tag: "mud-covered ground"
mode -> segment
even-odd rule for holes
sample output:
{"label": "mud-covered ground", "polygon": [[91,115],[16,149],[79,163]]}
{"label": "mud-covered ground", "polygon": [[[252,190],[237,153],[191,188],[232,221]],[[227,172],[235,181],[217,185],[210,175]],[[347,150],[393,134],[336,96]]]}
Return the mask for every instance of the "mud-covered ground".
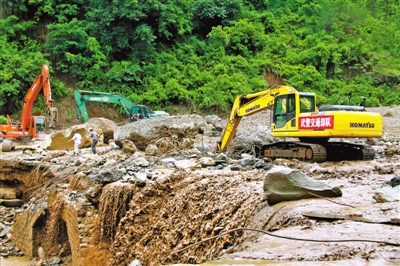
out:
{"label": "mud-covered ground", "polygon": [[[256,214],[249,226],[253,228],[262,228],[278,235],[301,239],[308,239],[308,241],[282,239],[259,233],[248,233],[245,241],[233,249],[231,254],[224,254],[225,258],[239,258],[273,260],[318,261],[345,260],[360,260],[380,262],[393,259],[400,260],[400,247],[389,246],[365,242],[328,242],[335,240],[341,241],[348,240],[367,240],[384,241],[398,243],[400,235],[400,226],[381,224],[399,216],[400,207],[398,202],[384,203],[377,203],[373,198],[374,188],[380,186],[391,178],[398,170],[400,165],[397,159],[373,162],[367,165],[362,162],[325,163],[317,165],[290,162],[291,167],[298,167],[315,180],[319,180],[340,188],[343,193],[342,197],[335,199],[336,203],[323,199],[309,199],[297,201],[280,203],[271,207],[267,206]],[[365,222],[346,220],[338,220],[310,219],[303,215],[310,212],[319,214],[360,216],[372,222]],[[309,242],[315,240],[323,242]]]}
{"label": "mud-covered ground", "polygon": [[[368,242],[370,241],[399,243],[400,229],[398,225],[382,224],[399,215],[400,209],[399,202],[377,203],[373,198],[374,188],[390,180],[400,169],[399,158],[391,158],[368,163],[362,162],[349,162],[316,164],[293,161],[280,161],[276,163],[300,169],[313,178],[341,188],[344,196],[334,199],[336,203],[323,199],[308,199],[290,202],[285,202],[270,206],[266,203],[263,190],[263,179],[265,172],[257,170],[237,173],[217,171],[195,172],[190,174],[176,173],[165,180],[158,180],[159,184],[156,189],[149,187],[133,198],[129,212],[120,225],[113,250],[114,256],[113,265],[123,265],[133,258],[138,258],[146,265],[160,265],[179,261],[197,263],[218,259],[222,265],[235,265],[234,260],[239,265],[239,260],[246,261],[247,265],[252,265],[249,260],[265,261],[308,261],[313,264],[317,261],[337,261],[370,262],[388,265],[400,260],[400,248],[395,246]],[[368,222],[341,220],[310,219],[302,214],[312,212],[320,214],[355,216],[365,218]],[[259,232],[238,230],[217,239],[209,240],[187,249],[182,250],[190,245],[224,233],[242,227],[252,229],[259,229],[276,235],[304,240],[282,239]],[[322,242],[308,242],[313,240]]]}
{"label": "mud-covered ground", "polygon": [[[273,263],[277,265],[287,262],[297,262],[301,265],[331,265],[325,263],[334,261],[338,265],[395,265],[400,262],[400,248],[389,243],[400,243],[400,226],[386,223],[393,218],[400,218],[400,202],[379,203],[373,198],[374,190],[400,174],[399,145],[400,107],[372,108],[368,110],[382,113],[384,122],[384,138],[372,141],[381,157],[372,161],[308,163],[295,160],[275,160],[274,165],[281,165],[300,170],[312,178],[340,188],[343,193],[342,197],[325,199],[315,198],[289,202],[284,202],[269,206],[264,195],[263,186],[263,179],[267,170],[257,169],[247,171],[207,170],[188,171],[176,170],[170,175],[161,175],[154,179],[155,182],[137,191],[130,202],[128,210],[113,233],[114,241],[109,242],[109,257],[108,265],[128,265],[135,257],[144,265],[178,264],[231,265],[262,265]],[[242,119],[239,133],[250,132],[255,125],[268,124],[268,119],[261,114]],[[356,221],[349,219],[316,219],[307,217],[306,213],[355,217],[362,221]],[[106,190],[118,190],[119,183],[113,183]],[[203,138],[204,143],[216,143],[214,138]],[[90,265],[102,263],[94,259]],[[262,231],[255,232],[245,229],[257,229]],[[10,215],[4,215],[10,219]]]}
{"label": "mud-covered ground", "polygon": [[[381,223],[400,216],[400,202],[377,203],[373,198],[374,190],[392,178],[400,175],[400,155],[391,156],[390,147],[397,152],[400,139],[400,107],[367,108],[367,111],[378,112],[382,114],[384,134],[382,140],[388,141],[389,145],[384,148],[389,156],[381,156],[381,158],[366,162],[362,161],[327,162],[321,163],[306,163],[295,161],[281,161],[280,163],[293,168],[297,168],[316,180],[320,180],[330,185],[339,187],[343,191],[343,196],[334,200],[347,206],[336,204],[324,199],[311,199],[289,202],[282,202],[271,207],[267,205],[255,214],[248,226],[254,228],[272,231],[276,235],[313,240],[374,240],[400,243],[400,226]],[[364,242],[314,242],[284,239],[270,236],[262,233],[246,232],[243,237],[244,241],[222,255],[228,265],[230,259],[239,259],[274,260],[279,261],[283,260],[306,261],[333,261],[340,260],[339,265],[394,265],[400,262],[400,248],[395,246]],[[337,220],[309,219],[301,214],[310,213],[350,215],[366,218],[371,223],[347,220]],[[262,123],[262,121],[252,120],[241,124],[249,130],[249,125]],[[376,146],[376,149],[382,151],[382,147]],[[258,188],[258,193],[262,194],[262,189]]]}

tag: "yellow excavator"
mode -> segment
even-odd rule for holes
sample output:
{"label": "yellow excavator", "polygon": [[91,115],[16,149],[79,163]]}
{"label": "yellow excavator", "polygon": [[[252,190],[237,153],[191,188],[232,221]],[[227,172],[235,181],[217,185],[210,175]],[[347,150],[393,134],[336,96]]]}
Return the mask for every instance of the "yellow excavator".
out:
{"label": "yellow excavator", "polygon": [[375,150],[369,145],[347,142],[337,142],[329,141],[330,138],[378,138],[382,136],[382,116],[378,113],[367,112],[364,106],[336,105],[317,107],[315,93],[299,92],[294,88],[289,86],[276,86],[268,90],[243,96],[237,96],[235,100],[226,126],[220,140],[217,144],[217,150],[223,153],[234,137],[237,128],[242,118],[267,109],[272,109],[271,121],[272,137],[298,138],[300,141],[284,141],[263,145],[258,151],[257,155],[272,158],[294,158],[307,161],[314,161],[318,162],[327,161],[354,160],[371,160],[375,158]]}

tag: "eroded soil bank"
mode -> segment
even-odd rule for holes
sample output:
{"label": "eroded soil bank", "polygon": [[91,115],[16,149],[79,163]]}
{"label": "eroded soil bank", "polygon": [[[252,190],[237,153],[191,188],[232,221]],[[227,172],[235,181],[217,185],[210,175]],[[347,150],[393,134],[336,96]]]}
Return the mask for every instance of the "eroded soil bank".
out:
{"label": "eroded soil bank", "polygon": [[[399,247],[376,243],[362,242],[327,242],[333,240],[373,240],[399,243],[400,226],[384,223],[400,213],[399,202],[378,203],[373,199],[374,189],[399,174],[399,157],[392,157],[368,162],[329,162],[320,164],[295,161],[278,160],[274,163],[301,170],[312,178],[342,188],[343,197],[333,199],[336,203],[324,199],[316,198],[290,202],[282,202],[270,207],[266,202],[263,190],[263,179],[266,171],[257,169],[239,172],[221,170],[207,171],[201,170],[191,171],[164,169],[154,169],[152,182],[144,186],[120,181],[107,184],[95,194],[87,195],[97,187],[88,177],[98,174],[92,166],[68,167],[69,175],[64,174],[53,178],[53,186],[47,184],[41,198],[36,191],[36,199],[31,198],[27,207],[31,209],[43,203],[43,198],[52,198],[47,208],[47,214],[42,214],[43,221],[32,226],[53,241],[47,242],[42,239],[35,245],[35,249],[44,248],[45,256],[37,252],[34,257],[44,256],[41,261],[58,256],[64,265],[105,265],[127,265],[136,258],[144,265],[154,265],[184,263],[198,264],[221,258],[221,266],[226,261],[239,259],[265,261],[357,261],[388,263],[383,265],[390,265],[400,259]],[[257,232],[239,230],[181,251],[185,247],[234,229],[243,227],[260,229],[281,236],[327,241],[319,243],[278,238]],[[361,216],[374,222],[314,219],[304,216],[304,212]],[[74,242],[79,239],[78,250],[74,250]],[[76,220],[76,232],[69,232],[73,226]],[[56,248],[52,251],[49,244]],[[78,238],[72,237],[77,232]],[[59,157],[60,165],[63,157]]]}

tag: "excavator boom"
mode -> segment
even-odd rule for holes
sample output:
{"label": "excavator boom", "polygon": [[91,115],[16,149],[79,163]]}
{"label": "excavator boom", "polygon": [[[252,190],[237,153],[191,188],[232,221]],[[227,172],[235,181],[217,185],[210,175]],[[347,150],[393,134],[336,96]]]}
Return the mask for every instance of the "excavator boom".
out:
{"label": "excavator boom", "polygon": [[76,90],[74,93],[74,97],[78,114],[78,118],[83,119],[85,123],[89,120],[89,116],[86,104],[86,102],[91,102],[110,103],[122,105],[126,114],[130,117],[130,111],[133,106],[135,106],[133,102],[129,99],[121,95],[113,93],[99,92],[80,90]]}
{"label": "excavator boom", "polygon": [[30,115],[35,101],[40,91],[43,89],[44,96],[46,105],[46,109],[47,127],[53,128],[57,122],[58,118],[58,109],[53,107],[53,101],[51,92],[50,81],[50,77],[49,70],[47,65],[42,65],[42,69],[40,75],[37,76],[28,91],[23,100],[20,123],[21,123],[21,129],[24,131],[28,131],[30,126],[29,124],[30,120]]}
{"label": "excavator boom", "polygon": [[233,104],[232,110],[229,117],[227,124],[221,138],[221,140],[217,145],[217,149],[221,151],[225,150],[227,146],[233,140],[235,132],[241,121],[242,117],[252,115],[261,111],[273,108],[275,97],[282,94],[295,93],[299,93],[294,88],[286,86],[278,86],[280,87],[275,87],[268,90],[243,96],[241,95],[236,97]]}

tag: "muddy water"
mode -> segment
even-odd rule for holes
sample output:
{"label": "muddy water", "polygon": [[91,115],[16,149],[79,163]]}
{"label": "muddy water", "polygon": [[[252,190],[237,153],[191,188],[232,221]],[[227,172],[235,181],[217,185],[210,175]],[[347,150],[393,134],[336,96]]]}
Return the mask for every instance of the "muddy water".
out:
{"label": "muddy water", "polygon": [[5,258],[0,258],[0,266],[23,266],[34,265],[35,262],[26,257],[9,257],[11,258],[3,259]]}

